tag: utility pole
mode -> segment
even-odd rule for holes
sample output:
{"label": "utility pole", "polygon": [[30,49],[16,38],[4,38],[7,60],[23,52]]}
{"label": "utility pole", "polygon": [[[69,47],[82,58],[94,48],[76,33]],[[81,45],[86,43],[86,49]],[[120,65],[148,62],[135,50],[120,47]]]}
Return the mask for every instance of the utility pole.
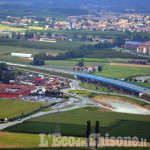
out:
{"label": "utility pole", "polygon": [[59,118],[59,113],[58,100],[57,103],[57,108],[58,106],[57,117],[56,126],[55,133],[60,133],[60,129]]}

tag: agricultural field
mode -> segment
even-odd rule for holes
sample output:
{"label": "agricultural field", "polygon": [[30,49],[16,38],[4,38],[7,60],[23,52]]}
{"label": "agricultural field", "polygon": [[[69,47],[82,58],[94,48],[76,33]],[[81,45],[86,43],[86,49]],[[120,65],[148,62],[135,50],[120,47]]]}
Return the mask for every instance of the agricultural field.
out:
{"label": "agricultural field", "polygon": [[42,31],[43,29],[43,27],[30,26],[29,25],[29,29],[32,30],[38,30]]}
{"label": "agricultural field", "polygon": [[[45,64],[47,65],[51,65],[54,66],[52,65],[59,66],[74,66],[79,63],[77,62],[79,61],[75,61],[63,60],[49,60],[45,61]],[[85,66],[92,65],[96,67],[97,66],[101,65],[101,63],[99,62],[84,62],[84,64]]]}
{"label": "agricultural field", "polygon": [[25,28],[18,28],[12,27],[5,25],[0,25],[0,29],[4,31],[25,31],[27,29]]}
{"label": "agricultural field", "polygon": [[80,42],[76,41],[62,41],[60,40],[55,43],[45,42],[34,41],[22,40],[12,39],[0,38],[0,45],[13,46],[17,47],[30,48],[40,49],[53,50],[67,51],[74,50],[78,49],[82,44]]}
{"label": "agricultural field", "polygon": [[150,74],[150,69],[142,67],[138,67],[124,66],[119,66],[107,65],[103,65],[103,68],[101,72],[96,72],[95,74],[109,77],[113,78],[124,79],[129,77],[136,76],[146,75]]}
{"label": "agricultural field", "polygon": [[[148,142],[149,140],[150,142],[150,136],[148,132],[146,131],[149,131],[150,120],[149,116],[138,115],[109,112],[100,111],[98,108],[81,108],[79,109],[65,112],[61,112],[60,115],[60,131],[63,135],[85,137],[86,125],[87,120],[91,120],[91,125],[92,129],[91,131],[93,134],[94,130],[95,122],[98,120],[100,123],[100,131],[103,136],[105,133],[109,133],[111,137],[112,136],[123,136],[121,137],[128,136],[136,136],[140,138],[146,138]],[[34,118],[21,124],[18,124],[12,127],[5,129],[5,131],[23,133],[54,133],[55,131],[57,116],[56,112],[55,114],[51,114],[36,118]]]}
{"label": "agricultural field", "polygon": [[0,45],[0,60],[3,61],[17,63],[26,64],[30,64],[28,63],[32,62],[32,60],[24,58],[17,57],[13,57],[11,56],[11,52],[24,53],[29,53],[35,55],[33,54],[38,54],[40,52],[44,52],[51,55],[56,55],[61,51],[51,50],[46,49],[44,50],[42,49],[28,48],[19,47],[11,46]]}
{"label": "agricultural field", "polygon": [[48,105],[44,103],[31,102],[27,102],[18,100],[6,99],[0,99],[0,106],[2,106],[4,107],[1,107],[0,112],[0,118],[10,118],[22,115],[23,112],[24,114],[32,111],[36,109],[40,108],[40,106],[44,106]]}

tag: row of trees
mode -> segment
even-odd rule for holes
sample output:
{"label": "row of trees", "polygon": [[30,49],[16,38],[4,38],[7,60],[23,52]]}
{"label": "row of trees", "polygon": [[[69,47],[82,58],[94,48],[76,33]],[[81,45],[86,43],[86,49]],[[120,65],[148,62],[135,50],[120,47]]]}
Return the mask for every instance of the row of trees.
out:
{"label": "row of trees", "polygon": [[[95,128],[95,138],[94,136],[95,140],[95,146],[97,149],[99,142],[100,134],[99,125],[99,121],[96,121]],[[86,136],[87,146],[90,147],[90,142],[91,128],[91,122],[89,121],[87,121],[87,125]]]}
{"label": "row of trees", "polygon": [[[24,37],[27,39],[29,38],[33,38],[35,36],[37,36],[39,39],[41,35],[45,35],[44,34],[41,30],[40,34],[36,34],[38,33],[32,31],[26,30],[25,33]],[[46,35],[47,37],[51,37],[52,35],[52,34],[49,30]]]}

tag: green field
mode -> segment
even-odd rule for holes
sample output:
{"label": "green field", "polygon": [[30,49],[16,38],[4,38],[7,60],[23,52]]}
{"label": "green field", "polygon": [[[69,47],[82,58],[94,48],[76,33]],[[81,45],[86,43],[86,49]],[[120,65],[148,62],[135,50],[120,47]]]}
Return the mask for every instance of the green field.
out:
{"label": "green field", "polygon": [[48,104],[44,103],[30,102],[17,100],[5,99],[0,99],[0,106],[2,106],[0,110],[0,118],[10,118],[18,116],[20,116],[23,112],[24,114],[32,111],[36,109],[40,108],[40,106],[45,106]]}
{"label": "green field", "polygon": [[[80,136],[85,137],[86,125],[87,120],[91,120],[91,124],[92,128],[91,132],[93,133],[94,131],[94,126],[97,119],[100,123],[100,131],[103,136],[105,133],[109,133],[111,137],[112,136],[121,136],[123,137],[128,135],[129,136],[136,136],[140,138],[147,138],[148,141],[150,141],[149,129],[150,123],[150,117],[141,115],[125,114],[121,113],[109,112],[100,111],[96,108],[81,108],[83,109],[79,109],[60,113],[60,131],[62,135],[66,135],[69,136],[71,135],[76,136]],[[21,124],[18,124],[8,128],[4,130],[6,131],[14,132],[27,133],[54,133],[55,131],[57,114],[55,113],[32,119]]]}
{"label": "green field", "polygon": [[24,40],[12,39],[4,38],[0,38],[0,45],[13,46],[17,47],[30,48],[40,49],[55,50],[67,51],[74,50],[78,49],[82,45],[80,42],[76,41],[66,41],[58,40],[58,41],[54,43],[48,42],[32,41]]}
{"label": "green field", "polygon": [[[48,137],[46,134],[45,140],[48,140],[48,146],[52,148],[44,147],[46,148],[40,148],[39,146],[40,142],[40,138],[38,134],[34,134],[18,133],[0,132],[0,144],[0,148],[3,150],[89,150],[89,148],[83,148],[85,147],[80,148],[74,147],[75,148],[71,147],[55,147],[53,148],[51,147],[52,143],[52,138],[48,138]],[[128,150],[130,149],[128,147],[120,148],[121,147],[116,148],[118,147],[111,148],[113,147],[108,147],[107,150]],[[129,150],[146,150],[150,149],[148,147],[142,148],[133,147]],[[105,150],[107,148],[98,148],[101,150]],[[1,148],[1,147],[12,147],[10,148]]]}
{"label": "green field", "polygon": [[115,59],[109,58],[102,59],[98,58],[79,58],[75,59],[69,59],[75,61],[80,61],[78,60],[84,59],[85,62],[100,62],[104,63],[117,62],[122,62],[127,63],[128,61],[128,59],[126,59],[116,58],[117,59],[113,58]]}
{"label": "green field", "polygon": [[[79,61],[75,61],[63,60],[49,60],[44,62],[46,63],[44,64],[49,65],[62,66],[74,66],[79,63],[77,62]],[[90,65],[97,66],[101,65],[101,63],[99,62],[84,62],[85,67],[86,66]]]}
{"label": "green field", "polygon": [[114,78],[123,79],[133,76],[138,76],[150,74],[150,70],[149,68],[139,67],[122,66],[104,65],[103,65],[103,68],[101,72],[96,72],[95,74],[109,77]]}
{"label": "green field", "polygon": [[[39,135],[37,134],[33,134],[17,133],[12,133],[4,132],[0,132],[0,147],[0,149],[2,145],[1,144],[3,144],[3,147],[6,147],[11,145],[11,147],[17,147],[15,148],[20,147],[39,147],[40,139]],[[51,143],[51,139],[49,139],[50,144]]]}

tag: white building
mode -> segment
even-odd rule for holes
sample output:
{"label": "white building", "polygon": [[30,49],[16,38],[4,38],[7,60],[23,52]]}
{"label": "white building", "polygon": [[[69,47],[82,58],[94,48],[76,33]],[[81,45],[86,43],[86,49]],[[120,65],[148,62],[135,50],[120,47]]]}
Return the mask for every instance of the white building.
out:
{"label": "white building", "polygon": [[19,53],[11,53],[11,56],[23,57],[30,58],[32,57],[32,54]]}

